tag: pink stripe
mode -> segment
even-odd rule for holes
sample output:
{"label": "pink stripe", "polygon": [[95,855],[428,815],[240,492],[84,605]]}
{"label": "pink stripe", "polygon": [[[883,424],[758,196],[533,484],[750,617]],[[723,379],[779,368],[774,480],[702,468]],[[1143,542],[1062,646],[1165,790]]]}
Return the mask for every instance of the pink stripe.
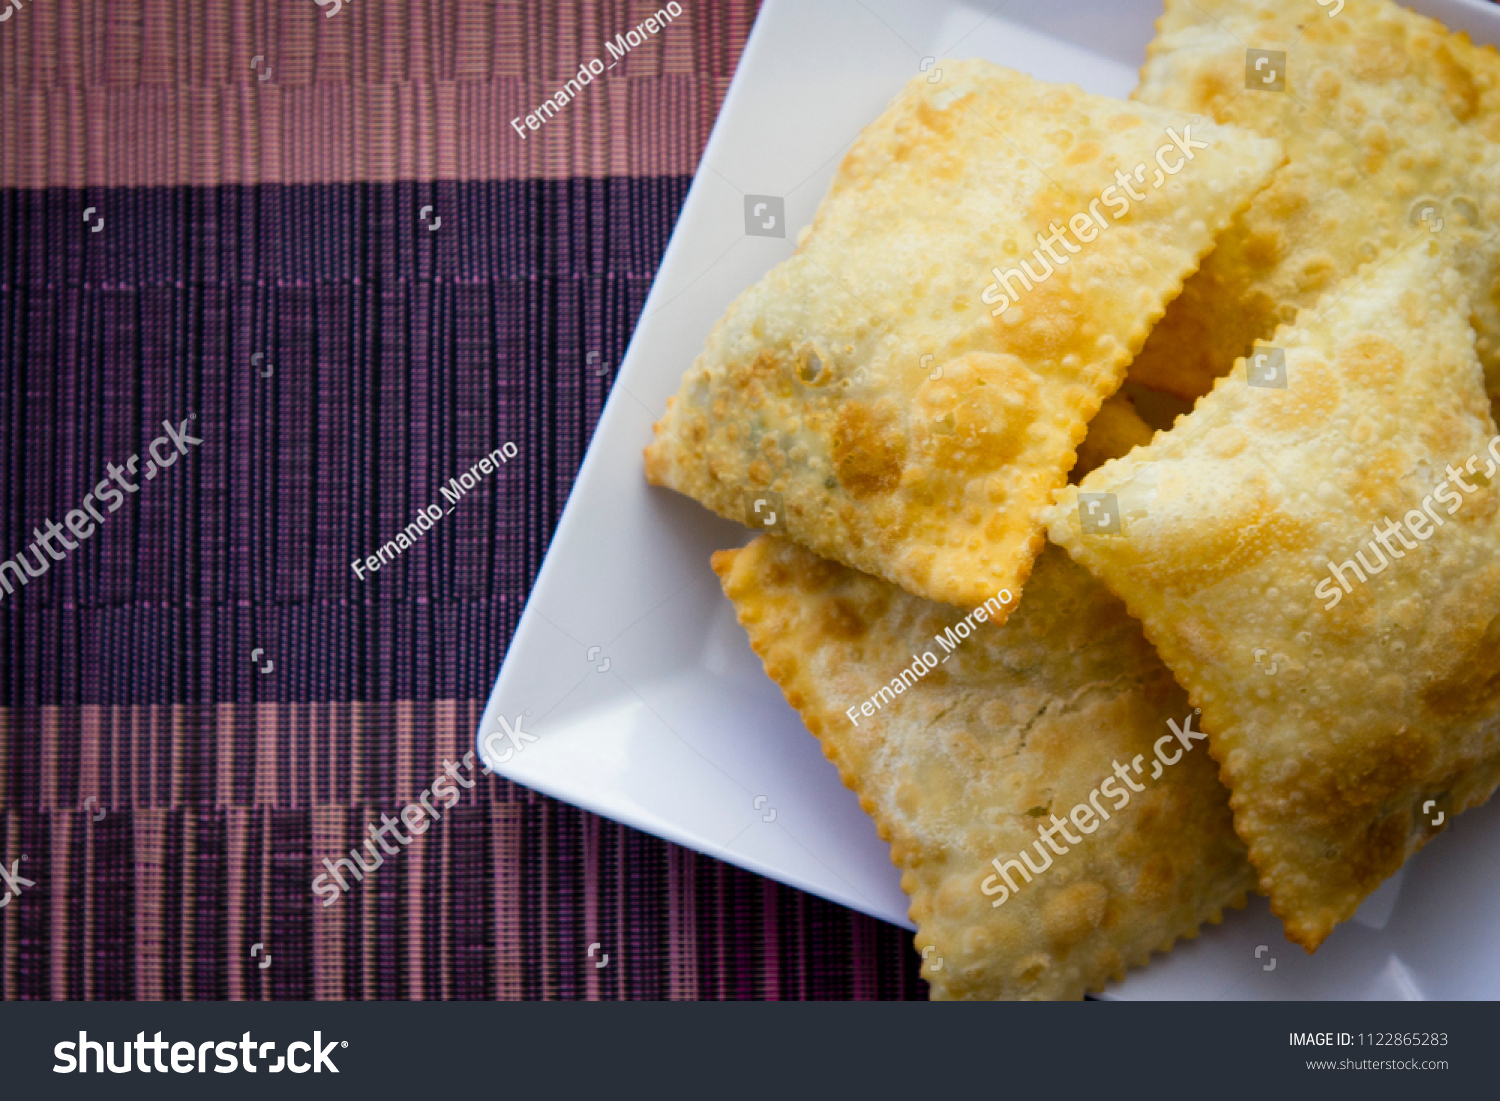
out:
{"label": "pink stripe", "polygon": [[[215,709],[216,727],[214,741],[216,749],[216,787],[214,805],[218,807],[234,806],[234,754],[236,706],[233,702],[220,702]],[[128,793],[121,793],[126,797],[122,805],[129,805]]]}
{"label": "pink stripe", "polygon": [[62,708],[52,705],[45,705],[40,708],[40,753],[41,775],[40,809],[57,810],[57,769],[60,753],[60,747],[67,738],[63,731],[63,724],[76,717],[77,711],[72,708]]}
{"label": "pink stripe", "polygon": [[264,701],[255,705],[255,760],[254,807],[280,808],[279,789],[279,749],[278,744],[279,704]]}
{"label": "pink stripe", "polygon": [[58,0],[17,11],[0,32],[0,187],[150,186],[462,179],[481,180],[692,174],[732,74],[716,70],[724,58],[737,59],[756,7],[755,0],[724,0],[728,17],[696,4],[566,100],[538,131],[523,121],[589,62],[612,63],[603,42],[645,18],[656,7],[633,4],[599,27],[593,3],[562,3],[536,13],[507,7],[494,14],[473,0],[372,4],[349,0],[332,20],[308,0],[287,0],[261,8],[224,1],[170,6],[125,0]]}
{"label": "pink stripe", "polygon": [[170,744],[171,748],[170,775],[165,795],[167,806],[175,807],[183,804],[185,791],[192,781],[187,772],[187,762],[189,758],[191,742],[199,735],[198,716],[201,711],[193,704],[171,704],[169,708],[171,731]]}
{"label": "pink stripe", "polygon": [[[90,796],[95,797],[99,801],[89,813],[97,813],[97,805],[107,803],[108,794],[103,788],[100,774],[102,759],[103,726],[106,720],[106,709],[99,705],[83,705],[79,709],[79,753],[78,806],[83,807]],[[10,740],[8,736],[4,740],[8,746]],[[5,782],[0,778],[0,785]],[[1,795],[4,787],[0,786]]]}
{"label": "pink stripe", "polygon": [[395,798],[401,807],[412,802],[431,780],[430,769],[425,761],[419,765],[415,758],[417,725],[414,700],[398,700],[394,702],[393,712],[395,731]]}

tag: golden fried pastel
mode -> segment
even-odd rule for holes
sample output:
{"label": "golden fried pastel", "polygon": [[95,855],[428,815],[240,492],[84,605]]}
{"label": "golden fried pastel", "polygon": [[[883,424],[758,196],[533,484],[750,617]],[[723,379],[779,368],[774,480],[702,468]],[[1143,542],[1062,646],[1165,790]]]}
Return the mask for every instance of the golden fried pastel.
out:
{"label": "golden fried pastel", "polygon": [[1076,999],[1221,917],[1224,906],[1240,906],[1255,881],[1189,704],[1121,604],[1055,547],[1041,554],[1019,610],[1003,625],[979,623],[950,652],[944,641],[960,614],[777,538],[761,536],[743,550],[718,552],[712,561],[758,656],[877,824],[902,874],[932,995],[941,999]]}
{"label": "golden fried pastel", "polygon": [[1236,366],[1170,430],[1062,492],[1047,516],[1051,537],[1123,599],[1198,707],[1252,861],[1290,938],[1312,951],[1378,885],[1461,811],[1485,801],[1500,779],[1500,523],[1495,478],[1500,450],[1473,344],[1463,280],[1424,238],[1365,268]]}
{"label": "golden fried pastel", "polygon": [[[1500,55],[1388,0],[1349,0],[1338,13],[1303,0],[1168,0],[1134,98],[1164,107],[1204,114],[1283,141],[1290,161],[1223,237],[1153,331],[1130,369],[1130,379],[1189,398],[1200,396],[1248,349],[1366,263],[1393,250],[1415,224],[1445,239],[1500,224]],[[1489,235],[1459,260],[1469,278],[1470,306],[1492,398],[1500,398],[1500,289],[1495,242]]]}
{"label": "golden fried pastel", "polygon": [[1018,593],[1044,541],[1036,514],[1065,479],[1089,420],[1121,382],[1130,357],[1215,237],[1264,185],[1283,158],[1278,143],[1182,114],[1049,85],[981,61],[942,61],[937,82],[919,75],[857,139],[795,253],[737,299],[713,330],[646,448],[647,478],[692,496],[724,516],[746,521],[752,501],[778,495],[787,535],[821,553],[935,600],[973,607],[1005,587]]}

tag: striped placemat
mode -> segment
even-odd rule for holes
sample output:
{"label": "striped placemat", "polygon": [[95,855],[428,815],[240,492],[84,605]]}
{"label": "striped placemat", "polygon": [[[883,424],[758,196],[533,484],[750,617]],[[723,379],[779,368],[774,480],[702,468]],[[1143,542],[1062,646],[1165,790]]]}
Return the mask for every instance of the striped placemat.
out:
{"label": "striped placemat", "polygon": [[[926,996],[907,933],[465,768],[472,735],[611,383],[588,362],[619,363],[756,11],[755,0],[693,1],[523,140],[512,125],[662,5],[621,0],[29,0],[0,23],[0,698],[0,856],[18,892],[0,910],[0,994],[7,998],[897,998]],[[352,570],[436,503],[441,515],[375,572]],[[437,490],[504,444],[514,447],[455,502]],[[395,814],[426,792],[437,816],[406,844]]]}

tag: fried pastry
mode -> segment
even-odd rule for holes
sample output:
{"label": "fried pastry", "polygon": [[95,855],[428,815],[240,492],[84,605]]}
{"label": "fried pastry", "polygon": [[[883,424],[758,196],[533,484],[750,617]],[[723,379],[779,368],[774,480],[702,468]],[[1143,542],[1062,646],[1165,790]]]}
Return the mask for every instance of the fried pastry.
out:
{"label": "fried pastry", "polygon": [[1370,892],[1461,812],[1486,800],[1500,780],[1500,515],[1495,478],[1500,451],[1468,320],[1465,284],[1423,232],[1422,239],[1365,268],[1236,365],[1175,427],[1060,493],[1046,517],[1051,537],[1121,597],[1198,707],[1259,881],[1291,939],[1312,951]]}
{"label": "fried pastry", "polygon": [[1078,461],[1068,477],[1070,481],[1076,483],[1108,459],[1128,453],[1132,448],[1149,443],[1154,431],[1136,411],[1132,403],[1120,394],[1116,394],[1105,400],[1094,420],[1090,423],[1087,436],[1077,449]]}
{"label": "fried pastry", "polygon": [[[1196,112],[1282,140],[1290,162],[1237,220],[1169,308],[1129,370],[1131,380],[1193,399],[1249,349],[1364,264],[1390,252],[1415,224],[1440,237],[1471,236],[1500,222],[1500,55],[1388,0],[1350,0],[1337,14],[1303,0],[1168,0],[1134,98],[1160,106]],[[1484,234],[1478,248],[1457,257],[1467,275],[1472,320],[1491,398],[1500,398],[1500,288],[1495,240]]]}
{"label": "fried pastry", "polygon": [[1089,420],[1121,383],[1129,359],[1216,236],[1266,183],[1283,158],[1278,143],[1202,119],[1046,84],[983,61],[947,61],[912,82],[853,145],[795,253],[737,299],[716,326],[655,430],[645,454],[648,480],[686,493],[726,517],[746,521],[753,501],[775,500],[787,534],[811,549],[935,600],[973,607],[1006,588],[1017,594],[1045,540],[1036,515],[1066,478]]}
{"label": "fried pastry", "polygon": [[1055,547],[1041,554],[1020,607],[1005,625],[980,624],[949,653],[939,641],[959,617],[955,610],[822,558],[786,540],[762,535],[743,550],[718,552],[712,561],[758,656],[889,843],[918,927],[916,942],[935,999],[1076,999],[1221,917],[1224,906],[1240,906],[1255,881],[1189,704],[1121,604]]}

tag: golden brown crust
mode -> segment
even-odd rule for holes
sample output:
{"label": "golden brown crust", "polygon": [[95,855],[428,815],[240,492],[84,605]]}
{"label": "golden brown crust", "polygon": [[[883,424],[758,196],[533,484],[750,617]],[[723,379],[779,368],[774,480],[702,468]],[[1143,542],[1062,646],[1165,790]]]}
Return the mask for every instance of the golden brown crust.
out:
{"label": "golden brown crust", "polygon": [[[934,998],[1076,999],[1116,978],[1244,901],[1255,880],[1203,743],[1161,773],[1090,834],[1053,835],[1063,850],[1042,865],[1037,827],[1089,800],[1117,762],[1152,761],[1153,744],[1191,713],[1188,702],[1118,601],[1054,547],[1039,558],[1024,601],[1003,627],[985,623],[945,659],[933,638],[960,617],[955,611],[818,556],[784,539],[761,537],[742,550],[718,552],[712,562],[758,655],[888,842],[919,929],[916,942]],[[1042,869],[1029,884],[1012,871],[1019,890],[997,907],[993,858],[1011,859],[1024,849]],[[877,713],[866,717],[858,706],[893,680]],[[934,669],[897,679],[930,651]]]}
{"label": "golden brown crust", "polygon": [[[1195,399],[1249,347],[1368,262],[1391,251],[1433,200],[1425,225],[1449,237],[1500,222],[1500,55],[1387,0],[1351,0],[1335,18],[1302,0],[1168,0],[1134,98],[1157,105],[1196,112],[1283,140],[1290,162],[1235,223],[1168,309],[1130,369],[1130,380]],[[1470,306],[1492,398],[1500,398],[1500,272],[1494,240],[1487,238],[1461,263],[1469,276]],[[1246,89],[1246,48],[1285,51],[1284,92]]]}
{"label": "golden brown crust", "polygon": [[[1044,84],[987,63],[942,61],[940,81],[918,76],[855,142],[795,254],[739,297],[715,327],[645,452],[647,479],[686,493],[728,518],[747,520],[747,494],[779,493],[787,534],[815,550],[933,599],[973,607],[1004,587],[1017,593],[1044,541],[1036,515],[1065,477],[1086,427],[1184,278],[1282,160],[1277,143],[1168,112]],[[1057,264],[1032,256],[1037,237],[1089,210],[1100,193],[1140,165],[1150,166],[1137,181],[1147,197],[1113,220],[1084,246],[1052,245]],[[1023,258],[1042,282],[1010,277],[1018,301],[992,318],[992,268],[1016,269]],[[1181,158],[1167,128],[1208,143],[1172,175],[1161,175],[1155,153],[1165,146],[1168,166]]]}
{"label": "golden brown crust", "polygon": [[1136,411],[1134,405],[1122,395],[1116,393],[1106,400],[1089,426],[1088,434],[1078,448],[1078,461],[1068,478],[1075,484],[1108,459],[1124,455],[1134,448],[1149,443],[1154,431]]}
{"label": "golden brown crust", "polygon": [[[1203,715],[1242,838],[1290,938],[1312,951],[1379,884],[1462,810],[1486,800],[1500,776],[1500,511],[1490,415],[1459,275],[1421,238],[1345,283],[1272,339],[1284,357],[1283,388],[1248,385],[1245,359],[1169,431],[1062,492],[1047,516],[1051,537],[1124,599]],[[1121,535],[1082,534],[1079,493],[1113,493],[1123,522]],[[1385,523],[1406,525],[1398,542]],[[1450,464],[1473,492],[1450,480]],[[1258,381],[1274,360],[1258,361]]]}

